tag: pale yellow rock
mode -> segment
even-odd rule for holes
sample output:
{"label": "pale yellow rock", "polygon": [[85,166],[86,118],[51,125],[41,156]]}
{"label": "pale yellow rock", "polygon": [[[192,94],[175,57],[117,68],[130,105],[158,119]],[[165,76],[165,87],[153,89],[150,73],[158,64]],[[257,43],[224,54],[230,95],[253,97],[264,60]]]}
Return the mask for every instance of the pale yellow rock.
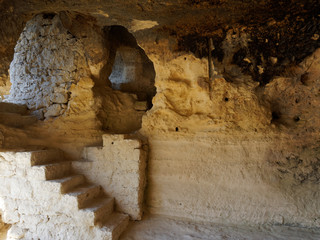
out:
{"label": "pale yellow rock", "polygon": [[142,202],[144,195],[145,179],[146,155],[145,151],[141,148],[141,142],[137,139],[127,139],[125,135],[107,135],[103,135],[103,147],[89,147],[84,149],[83,156],[84,160],[79,162],[75,161],[72,166],[80,172],[85,173],[89,180],[100,184],[109,195],[115,197],[117,209],[130,215],[131,219],[140,220],[142,216],[143,208]]}

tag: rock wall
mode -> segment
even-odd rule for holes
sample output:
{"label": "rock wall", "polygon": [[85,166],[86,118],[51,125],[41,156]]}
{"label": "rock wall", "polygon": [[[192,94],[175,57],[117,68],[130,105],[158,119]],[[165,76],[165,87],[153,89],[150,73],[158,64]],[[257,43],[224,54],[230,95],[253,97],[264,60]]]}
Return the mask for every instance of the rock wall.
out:
{"label": "rock wall", "polygon": [[[20,104],[26,104],[38,118],[47,120],[46,127],[52,128],[67,129],[72,125],[72,129],[81,129],[85,126],[90,129],[102,129],[110,132],[121,133],[128,133],[137,130],[141,127],[141,119],[144,112],[150,105],[151,99],[154,94],[154,72],[152,64],[138,46],[133,36],[126,31],[125,38],[118,42],[122,32],[115,31],[113,27],[105,29],[97,26],[94,18],[82,14],[66,12],[38,14],[27,23],[15,48],[15,53],[10,69],[10,77],[12,84],[10,93],[5,101]],[[127,76],[121,75],[121,78],[126,78],[130,82],[134,80],[134,83],[121,85],[120,91],[113,90],[110,86],[109,74],[114,81],[115,75],[128,70]],[[122,51],[121,49],[130,49],[129,54],[125,55],[126,62],[115,60],[116,55]],[[126,39],[132,38],[131,43]],[[127,69],[131,68],[131,72]]]}
{"label": "rock wall", "polygon": [[172,52],[173,43],[165,39],[158,39],[158,45],[154,46],[148,42],[143,46],[146,52],[154,64],[157,75],[155,85],[157,88],[157,93],[153,100],[153,107],[143,119],[143,132],[153,132],[158,131],[162,132],[173,131],[192,132],[203,131],[207,132],[226,131],[237,129],[252,131],[263,131],[270,126],[271,118],[271,112],[266,105],[262,104],[256,92],[257,84],[252,81],[234,82],[228,81],[216,72],[215,79],[209,82],[208,73],[208,63],[206,59],[201,59],[197,58],[192,54]]}
{"label": "rock wall", "polygon": [[130,215],[131,219],[136,220],[141,220],[143,212],[143,207],[145,184],[145,172],[147,152],[143,147],[141,141],[137,139],[129,139],[122,135],[103,135],[103,147],[88,147],[84,149],[83,156],[83,161],[77,161],[73,162],[73,165],[76,170],[86,175],[89,180],[102,186],[108,195],[115,197],[116,206],[119,211]]}
{"label": "rock wall", "polygon": [[[125,133],[131,133],[141,128],[142,118],[148,108],[147,101],[139,101],[136,95],[113,90],[106,86],[100,86],[96,92],[98,96],[99,110],[97,115],[102,124],[102,129],[107,132],[120,134]],[[142,106],[140,109],[140,103]]]}
{"label": "rock wall", "polygon": [[16,44],[20,34],[22,32],[24,25],[24,18],[13,13],[13,7],[7,7],[7,11],[2,11],[2,14],[0,16],[0,33],[1,39],[0,54],[1,61],[0,62],[0,96],[3,101],[5,95],[9,94],[10,89],[11,85],[9,77],[9,67],[12,60],[14,51],[14,47]]}
{"label": "rock wall", "polygon": [[199,133],[195,136],[180,134],[172,135],[163,139],[154,137],[150,142],[151,150],[148,168],[148,181],[147,204],[151,213],[167,215],[196,220],[222,222],[252,224],[263,224],[267,223],[295,225],[311,227],[318,227],[320,221],[318,213],[320,199],[320,195],[318,190],[319,178],[315,176],[319,165],[318,161],[314,154],[307,151],[302,151],[300,147],[301,141],[294,141],[289,138],[284,138],[248,135],[228,136],[219,134],[211,135]]}
{"label": "rock wall", "polygon": [[[153,107],[143,118],[141,133],[149,138],[151,151],[148,166],[147,206],[152,213],[169,215],[206,221],[215,221],[252,224],[273,223],[315,227],[319,225],[319,162],[319,123],[316,109],[319,99],[319,60],[318,51],[282,76],[277,77],[264,87],[253,81],[251,77],[243,74],[235,65],[215,66],[214,80],[210,82],[208,78],[207,60],[196,58],[191,54],[172,52],[175,41],[158,38],[157,45],[153,45],[141,34],[142,46],[154,64],[156,72],[156,81],[157,93],[153,101]],[[227,70],[228,73],[239,73],[223,75]],[[223,67],[228,68],[224,73]]]}
{"label": "rock wall", "polygon": [[320,103],[319,93],[320,89],[319,83],[320,75],[319,66],[320,68],[320,49],[317,49],[314,53],[298,65],[290,67],[281,77],[275,77],[272,82],[267,85],[264,93],[264,97],[270,104],[273,115],[273,122],[277,125],[290,130],[296,134],[305,135],[309,133],[316,133],[320,131],[320,112],[317,110]]}
{"label": "rock wall", "polygon": [[3,233],[1,232],[3,232],[5,225],[2,220],[2,218],[0,214],[0,237]]}

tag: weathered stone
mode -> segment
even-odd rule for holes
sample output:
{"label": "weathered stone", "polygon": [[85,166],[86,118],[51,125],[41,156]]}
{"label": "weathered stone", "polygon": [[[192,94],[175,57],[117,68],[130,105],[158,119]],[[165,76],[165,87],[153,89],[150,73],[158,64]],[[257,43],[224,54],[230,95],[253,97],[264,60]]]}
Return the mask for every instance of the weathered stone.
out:
{"label": "weathered stone", "polygon": [[115,197],[118,209],[130,215],[133,220],[141,220],[143,210],[142,201],[144,195],[145,179],[146,155],[145,151],[141,149],[141,141],[137,139],[128,139],[123,135],[103,135],[103,147],[93,147],[85,148],[83,154],[85,161],[73,162],[73,166],[79,171],[83,173],[85,172],[89,180],[100,184],[109,195]]}
{"label": "weathered stone", "polygon": [[7,235],[7,239],[9,240],[22,239],[25,235],[26,231],[15,225],[13,225],[8,231]]}
{"label": "weathered stone", "polygon": [[44,113],[44,117],[46,118],[59,116],[60,114],[60,110],[61,112],[62,108],[60,104],[55,104],[51,105],[50,107],[48,107],[46,112]]}
{"label": "weathered stone", "polygon": [[50,98],[51,102],[56,103],[67,103],[68,101],[68,94],[66,93],[55,93],[51,95]]}
{"label": "weathered stone", "polygon": [[[47,19],[41,14],[33,18],[25,27],[16,46],[14,58],[11,64],[10,71],[12,86],[10,93],[6,101],[26,104],[30,109],[37,110],[44,107],[45,117],[55,117],[61,115],[61,106],[55,104],[68,103],[68,96],[69,92],[62,89],[56,92],[56,87],[72,80],[77,82],[84,76],[80,74],[86,71],[80,68],[87,68],[86,60],[83,46],[81,42],[72,40],[71,34],[63,26],[58,15],[56,15],[51,19]],[[42,119],[42,115],[37,113],[39,119]],[[77,71],[74,70],[77,66]]]}
{"label": "weathered stone", "polygon": [[44,109],[39,109],[34,111],[30,114],[34,115],[37,119],[42,120],[44,119],[44,111],[43,113]]}
{"label": "weathered stone", "polygon": [[[112,239],[117,238],[127,225],[129,217],[126,215],[118,213],[113,213],[114,209],[114,199],[105,196],[100,186],[86,183],[83,175],[71,175],[71,163],[64,161],[54,161],[61,157],[61,151],[55,150],[38,150],[30,152],[9,152],[1,153],[0,170],[0,208],[4,222],[12,224],[11,228],[8,233],[8,239],[32,239],[36,238],[45,239]],[[21,167],[25,170],[25,175],[19,174],[15,174]],[[10,175],[2,176],[7,170],[15,173]],[[45,179],[54,179],[49,181]],[[19,163],[23,163],[20,167]]]}

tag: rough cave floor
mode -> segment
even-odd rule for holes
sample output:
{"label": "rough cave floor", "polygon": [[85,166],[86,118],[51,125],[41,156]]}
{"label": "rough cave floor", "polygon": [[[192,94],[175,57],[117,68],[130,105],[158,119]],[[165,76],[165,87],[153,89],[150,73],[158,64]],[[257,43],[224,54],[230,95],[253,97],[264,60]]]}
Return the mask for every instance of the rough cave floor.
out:
{"label": "rough cave floor", "polygon": [[196,240],[194,239],[211,240],[226,239],[231,240],[235,239],[239,240],[250,239],[255,240],[259,239],[268,240],[274,239],[285,240],[312,240],[320,239],[320,230],[287,226],[274,225],[250,226],[232,225],[208,223],[191,222],[189,221],[175,219],[157,215],[146,215],[142,221],[130,223],[127,229],[120,238],[120,240],[178,240]]}
{"label": "rough cave floor", "polygon": [[[131,221],[125,232],[121,235],[120,240],[174,240],[178,239],[189,240],[201,239],[202,240],[216,240],[220,239],[235,240],[255,240],[260,239],[267,240],[271,240],[275,239],[280,240],[315,240],[320,239],[320,230],[287,226],[275,225],[250,226],[232,225],[222,224],[193,222],[189,221],[176,219],[158,215],[152,215],[145,215],[142,221]],[[0,240],[6,240],[6,234],[9,228],[9,224],[0,228]]]}

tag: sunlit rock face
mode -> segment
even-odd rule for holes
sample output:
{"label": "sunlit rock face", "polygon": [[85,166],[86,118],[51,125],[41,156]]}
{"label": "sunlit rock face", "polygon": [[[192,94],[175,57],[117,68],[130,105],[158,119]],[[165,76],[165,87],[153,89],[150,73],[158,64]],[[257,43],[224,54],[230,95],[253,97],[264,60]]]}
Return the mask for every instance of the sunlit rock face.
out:
{"label": "sunlit rock face", "polygon": [[148,137],[152,147],[149,164],[149,184],[147,202],[150,212],[187,218],[192,215],[192,219],[228,222],[289,224],[314,227],[318,225],[320,220],[315,212],[319,209],[319,129],[318,113],[316,109],[319,101],[319,61],[318,50],[298,64],[291,67],[281,74],[273,76],[270,82],[265,85],[261,84],[248,74],[244,74],[236,64],[232,63],[233,57],[241,44],[245,45],[247,37],[235,36],[224,43],[224,62],[215,64],[215,75],[213,81],[208,78],[208,63],[206,58],[198,58],[189,53],[178,53],[171,51],[170,40],[160,38],[155,46],[152,42],[144,41],[142,45],[155,66],[157,93],[153,100],[153,107],[144,117],[141,132]]}

